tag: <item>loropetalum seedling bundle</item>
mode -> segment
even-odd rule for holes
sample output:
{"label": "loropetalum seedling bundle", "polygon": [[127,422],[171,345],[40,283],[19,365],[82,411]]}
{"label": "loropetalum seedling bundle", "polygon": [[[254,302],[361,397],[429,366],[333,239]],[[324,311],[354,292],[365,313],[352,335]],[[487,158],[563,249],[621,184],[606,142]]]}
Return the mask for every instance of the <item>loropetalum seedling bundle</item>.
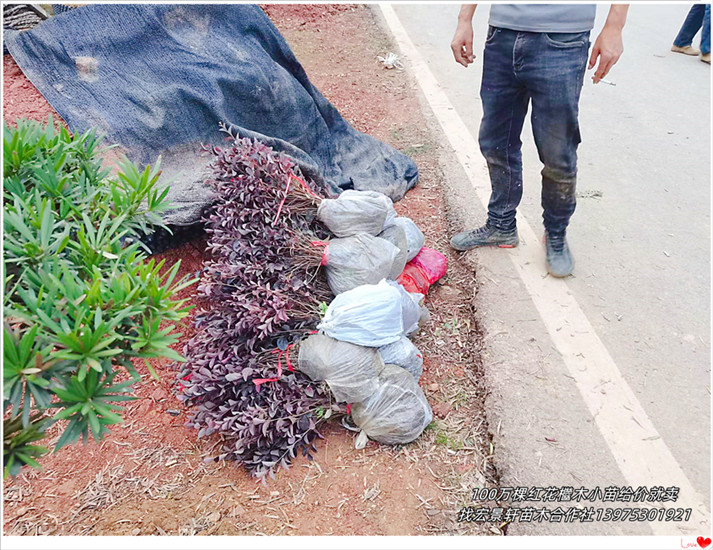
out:
{"label": "loropetalum seedling bundle", "polygon": [[[398,218],[389,197],[375,192],[344,191],[338,198],[326,198],[324,190],[300,177],[296,166],[289,159],[273,155],[271,149],[258,142],[233,137],[227,148],[210,148],[215,157],[211,184],[218,198],[206,220],[210,258],[205,264],[198,294],[207,301],[196,319],[197,333],[183,349],[187,362],[180,374],[183,400],[198,408],[190,424],[199,429],[199,436],[220,433],[224,441],[220,458],[239,460],[258,478],[273,476],[276,468],[287,467],[298,452],[311,456],[319,422],[338,412],[350,410],[338,403],[354,403],[365,434],[385,443],[407,443],[419,435],[431,419],[430,409],[417,383],[424,359],[406,336],[415,330],[423,315],[422,294],[411,294],[394,281],[423,246],[423,235],[410,219]],[[395,368],[407,374],[407,379],[393,373]],[[338,297],[324,310],[334,294]]]}
{"label": "loropetalum seedling bundle", "polygon": [[[282,355],[289,345],[314,328],[319,320],[319,304],[331,297],[326,281],[314,272],[296,265],[290,251],[299,238],[323,239],[327,234],[317,221],[294,213],[284,202],[285,190],[295,171],[293,163],[284,157],[277,157],[263,144],[245,139],[236,139],[225,148],[214,148],[213,177],[209,181],[218,198],[206,221],[210,259],[205,262],[198,293],[208,301],[196,320],[197,333],[185,347],[186,367],[181,374],[184,400],[198,407],[191,424],[200,430],[198,436],[220,433],[224,439],[223,450],[217,458],[238,460],[257,477],[263,478],[279,467],[286,467],[299,451],[309,455],[314,439],[318,437],[317,422],[330,408],[330,395],[322,386],[301,373],[283,369]],[[273,352],[278,360],[273,362],[266,360]]]}

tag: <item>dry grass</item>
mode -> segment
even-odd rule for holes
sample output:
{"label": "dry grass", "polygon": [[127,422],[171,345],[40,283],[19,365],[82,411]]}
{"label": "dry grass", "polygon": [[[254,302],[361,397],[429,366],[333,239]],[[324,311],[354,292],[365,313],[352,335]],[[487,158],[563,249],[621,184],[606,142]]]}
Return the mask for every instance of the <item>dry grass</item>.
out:
{"label": "dry grass", "polygon": [[[117,455],[111,463],[103,467],[89,483],[74,493],[76,504],[62,519],[45,512],[32,513],[36,508],[14,508],[14,514],[17,519],[6,527],[5,535],[91,535],[96,525],[92,518],[97,513],[101,513],[120,503],[130,500],[140,501],[177,498],[191,490],[196,479],[204,476],[209,472],[202,463],[188,476],[178,473],[171,475],[171,468],[187,461],[187,453],[177,451],[171,447],[161,445],[130,449]],[[32,488],[38,479],[48,484],[57,484],[57,480],[51,475],[40,478],[40,472],[30,470],[18,477],[11,486],[5,486],[4,502],[19,504],[32,495]],[[115,464],[122,454],[135,464],[133,468]],[[47,492],[44,497],[52,498],[58,496]],[[74,478],[72,471],[63,478]],[[121,447],[119,441],[113,443]]]}

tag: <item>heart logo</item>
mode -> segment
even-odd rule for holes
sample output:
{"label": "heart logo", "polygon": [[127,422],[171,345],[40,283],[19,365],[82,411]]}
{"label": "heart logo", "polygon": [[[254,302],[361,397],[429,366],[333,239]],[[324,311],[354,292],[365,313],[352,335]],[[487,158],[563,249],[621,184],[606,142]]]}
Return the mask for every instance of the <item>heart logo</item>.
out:
{"label": "heart logo", "polygon": [[697,539],[697,541],[698,545],[702,548],[704,548],[708,547],[711,543],[711,538],[705,538],[701,536],[700,535]]}

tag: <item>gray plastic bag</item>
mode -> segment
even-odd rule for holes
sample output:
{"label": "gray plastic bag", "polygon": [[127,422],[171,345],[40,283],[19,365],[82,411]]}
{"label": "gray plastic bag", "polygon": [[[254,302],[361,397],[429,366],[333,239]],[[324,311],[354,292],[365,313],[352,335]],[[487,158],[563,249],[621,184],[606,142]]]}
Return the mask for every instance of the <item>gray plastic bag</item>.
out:
{"label": "gray plastic bag", "polygon": [[408,260],[408,250],[406,234],[404,228],[399,224],[392,224],[387,227],[380,233],[376,236],[388,241],[398,248],[399,252],[394,261],[387,279],[396,280],[403,271]]}
{"label": "gray plastic bag", "polygon": [[364,191],[348,190],[341,193],[337,199],[323,199],[317,210],[317,216],[336,237],[347,237],[362,233],[366,233],[375,236],[381,232],[387,222],[392,223],[396,216],[391,199],[385,195],[374,191]]}
{"label": "gray plastic bag", "polygon": [[401,292],[383,279],[376,285],[363,285],[337,295],[328,307],[323,319],[317,328],[333,338],[358,345],[377,348],[395,342],[404,334],[402,306],[403,300]]}
{"label": "gray plastic bag", "polygon": [[378,373],[384,369],[384,364],[377,350],[339,341],[319,333],[310,336],[300,343],[297,369],[305,374],[314,381],[325,381],[334,395],[336,401],[351,403],[362,401],[372,395],[379,388]]}
{"label": "gray plastic bag", "polygon": [[[382,203],[386,212],[386,216],[382,230],[391,225],[392,225],[397,216],[397,213],[393,206],[393,200],[388,196],[381,192],[369,190],[363,191],[355,191],[363,194],[368,193],[374,198]],[[352,192],[348,190],[344,192]]]}
{"label": "gray plastic bag", "polygon": [[396,217],[393,221],[393,223],[402,227],[406,235],[408,252],[407,255],[407,262],[413,259],[423,247],[425,243],[425,238],[423,234],[413,221],[406,217]]}
{"label": "gray plastic bag", "polygon": [[388,277],[393,266],[395,259],[400,252],[398,248],[387,240],[363,233],[351,237],[341,238],[331,240],[326,249],[326,265],[325,270],[328,283],[332,292],[336,295],[365,284],[375,284]]}
{"label": "gray plastic bag", "polygon": [[382,347],[378,349],[380,355],[385,364],[392,364],[403,368],[412,374],[418,382],[423,372],[423,356],[415,345],[407,337],[402,337],[396,342]]}
{"label": "gray plastic bag", "polygon": [[421,389],[412,375],[401,367],[386,364],[379,377],[379,386],[375,393],[362,402],[351,404],[351,416],[356,426],[365,432],[369,438],[384,444],[403,445],[415,440],[432,421],[432,411]]}

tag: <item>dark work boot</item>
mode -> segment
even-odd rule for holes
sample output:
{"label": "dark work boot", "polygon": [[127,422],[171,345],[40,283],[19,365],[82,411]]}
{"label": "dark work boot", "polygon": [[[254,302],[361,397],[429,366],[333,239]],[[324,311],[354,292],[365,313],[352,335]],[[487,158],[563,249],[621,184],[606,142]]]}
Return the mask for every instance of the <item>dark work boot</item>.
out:
{"label": "dark work boot", "polygon": [[473,248],[487,246],[496,246],[502,248],[512,248],[518,245],[519,240],[516,228],[509,231],[502,231],[486,224],[478,229],[465,231],[457,234],[449,241],[453,249],[460,251],[465,251]]}
{"label": "dark work boot", "polygon": [[574,265],[574,261],[566,241],[565,234],[550,234],[545,230],[546,260],[548,272],[553,276],[558,277],[566,277],[572,273]]}

